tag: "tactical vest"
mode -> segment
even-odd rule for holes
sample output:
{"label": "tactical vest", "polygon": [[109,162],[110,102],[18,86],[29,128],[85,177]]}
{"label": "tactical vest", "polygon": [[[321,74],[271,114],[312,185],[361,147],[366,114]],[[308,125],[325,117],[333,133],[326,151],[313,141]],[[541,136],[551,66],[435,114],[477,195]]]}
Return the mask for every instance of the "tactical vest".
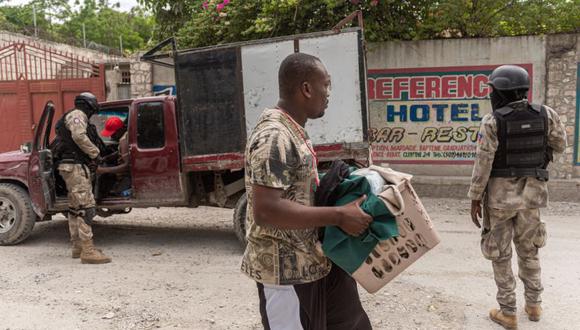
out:
{"label": "tactical vest", "polygon": [[[55,126],[56,137],[50,146],[56,163],[67,163],[86,164],[90,163],[91,159],[74,141],[70,130],[66,126],[66,118],[74,109],[65,113],[57,122]],[[105,145],[99,136],[96,127],[92,124],[88,123],[87,128],[87,135],[92,143],[99,149],[101,155],[106,154],[106,147]]]}
{"label": "tactical vest", "polygon": [[540,180],[548,181],[548,172],[546,168],[551,158],[551,152],[547,142],[549,124],[547,111],[542,105],[529,104],[527,110],[517,111],[508,106],[495,110],[493,114],[497,123],[498,148],[495,155],[491,173],[491,177],[535,177]]}

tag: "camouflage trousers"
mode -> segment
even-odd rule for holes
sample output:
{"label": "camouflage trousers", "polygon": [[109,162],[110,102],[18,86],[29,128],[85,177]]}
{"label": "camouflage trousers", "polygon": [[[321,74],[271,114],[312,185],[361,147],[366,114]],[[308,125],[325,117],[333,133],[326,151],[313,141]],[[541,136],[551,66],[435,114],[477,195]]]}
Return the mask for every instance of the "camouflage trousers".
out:
{"label": "camouflage trousers", "polygon": [[481,244],[482,253],[488,259],[492,261],[494,276],[498,291],[496,298],[502,311],[506,314],[512,315],[516,313],[516,297],[515,293],[516,283],[512,270],[512,247],[511,243],[513,239],[518,259],[518,274],[524,285],[526,305],[533,306],[541,304],[541,294],[543,290],[541,282],[541,270],[538,249],[544,246],[546,242],[546,233],[545,224],[541,222],[539,209],[505,210],[485,208]]}
{"label": "camouflage trousers", "polygon": [[84,218],[75,212],[75,210],[81,210],[95,207],[96,203],[93,195],[90,171],[86,166],[78,164],[61,164],[58,168],[59,173],[65,182],[68,192],[69,209],[74,211],[68,213],[68,219],[71,241],[84,241],[92,239],[93,235],[91,226],[85,222]]}

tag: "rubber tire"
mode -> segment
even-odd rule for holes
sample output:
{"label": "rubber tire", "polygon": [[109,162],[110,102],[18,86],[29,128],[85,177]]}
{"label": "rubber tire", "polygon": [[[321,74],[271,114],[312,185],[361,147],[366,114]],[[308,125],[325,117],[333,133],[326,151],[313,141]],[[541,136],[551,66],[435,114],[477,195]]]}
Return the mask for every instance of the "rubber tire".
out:
{"label": "rubber tire", "polygon": [[247,244],[246,235],[246,218],[247,200],[247,196],[245,192],[238,200],[234,209],[233,222],[234,231],[236,236],[244,248]]}
{"label": "rubber tire", "polygon": [[17,213],[16,222],[9,232],[4,233],[0,233],[0,245],[15,245],[25,240],[31,233],[35,224],[37,217],[33,209],[31,201],[27,191],[24,189],[16,185],[8,183],[0,183],[0,196],[9,199],[15,207]]}

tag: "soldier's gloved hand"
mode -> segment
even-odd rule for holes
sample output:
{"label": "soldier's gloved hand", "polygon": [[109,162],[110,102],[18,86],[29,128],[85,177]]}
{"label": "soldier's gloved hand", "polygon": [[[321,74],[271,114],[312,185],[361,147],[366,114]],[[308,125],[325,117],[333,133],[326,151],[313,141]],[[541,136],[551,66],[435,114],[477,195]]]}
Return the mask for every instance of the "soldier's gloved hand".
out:
{"label": "soldier's gloved hand", "polygon": [[97,163],[94,161],[92,161],[88,163],[87,166],[89,169],[91,173],[95,173],[98,167]]}
{"label": "soldier's gloved hand", "polygon": [[91,172],[94,173],[95,173],[97,169],[101,158],[99,157],[101,156],[97,156],[97,157],[91,160],[87,165]]}
{"label": "soldier's gloved hand", "polygon": [[471,217],[474,224],[479,228],[481,228],[481,225],[479,221],[482,217],[482,212],[481,201],[479,200],[472,200],[471,207]]}
{"label": "soldier's gloved hand", "polygon": [[106,162],[105,163],[116,159],[120,156],[119,155],[118,151],[116,151],[107,155],[102,158],[102,162]]}

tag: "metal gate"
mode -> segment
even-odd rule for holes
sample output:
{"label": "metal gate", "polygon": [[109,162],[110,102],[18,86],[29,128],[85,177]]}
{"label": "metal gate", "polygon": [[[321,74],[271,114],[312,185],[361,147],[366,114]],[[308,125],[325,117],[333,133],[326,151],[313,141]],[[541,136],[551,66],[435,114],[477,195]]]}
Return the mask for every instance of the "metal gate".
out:
{"label": "metal gate", "polygon": [[14,42],[0,46],[0,152],[18,149],[21,144],[32,140],[33,132],[42,112],[44,105],[48,100],[52,100],[56,107],[56,119],[67,110],[74,106],[74,97],[81,92],[89,91],[96,95],[100,101],[105,100],[105,86],[104,65],[98,65],[88,59],[34,44],[19,42]]}

